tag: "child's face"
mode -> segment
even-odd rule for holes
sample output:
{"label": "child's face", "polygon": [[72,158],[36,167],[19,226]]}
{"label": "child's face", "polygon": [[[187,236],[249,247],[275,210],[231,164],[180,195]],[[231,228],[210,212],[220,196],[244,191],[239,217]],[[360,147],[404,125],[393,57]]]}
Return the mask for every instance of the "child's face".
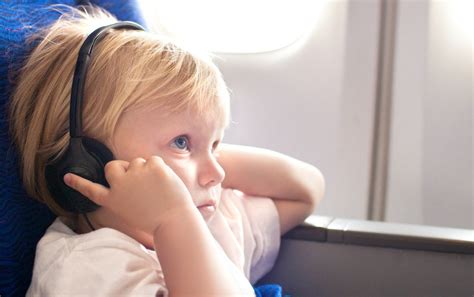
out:
{"label": "child's face", "polygon": [[[206,122],[191,112],[185,112],[163,115],[157,111],[143,110],[135,110],[124,114],[119,121],[111,146],[116,159],[130,161],[135,158],[140,157],[147,159],[154,154],[160,156],[174,171],[182,180],[191,194],[194,203],[197,207],[206,204],[212,199],[218,206],[221,190],[221,184],[225,175],[224,171],[217,161],[214,151],[224,136],[224,129],[219,122],[211,120]],[[199,210],[207,222],[214,212],[208,208],[200,208]]]}

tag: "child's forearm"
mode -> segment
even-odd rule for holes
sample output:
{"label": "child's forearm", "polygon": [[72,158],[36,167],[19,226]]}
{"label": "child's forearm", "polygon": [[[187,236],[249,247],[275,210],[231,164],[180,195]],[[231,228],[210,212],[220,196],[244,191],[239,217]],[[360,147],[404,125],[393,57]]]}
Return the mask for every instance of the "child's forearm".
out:
{"label": "child's forearm", "polygon": [[198,210],[192,208],[174,212],[166,219],[166,223],[154,231],[154,239],[155,249],[161,265],[170,297],[187,296],[255,296],[253,289],[243,273],[231,262],[222,249],[214,239]]}
{"label": "child's forearm", "polygon": [[324,179],[320,171],[315,167],[309,164],[279,153],[269,150],[258,148],[245,146],[226,144],[221,144],[220,148],[216,151],[218,160],[226,174],[222,187],[238,189],[249,195],[269,197],[275,199],[297,200],[309,203],[313,205],[317,204],[322,197],[324,192]]}

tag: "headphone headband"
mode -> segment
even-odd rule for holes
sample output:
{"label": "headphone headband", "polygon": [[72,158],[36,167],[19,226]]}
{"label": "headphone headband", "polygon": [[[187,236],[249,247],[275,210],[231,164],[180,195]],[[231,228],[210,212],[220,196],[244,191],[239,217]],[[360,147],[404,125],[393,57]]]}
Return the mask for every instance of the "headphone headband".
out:
{"label": "headphone headband", "polygon": [[83,136],[82,125],[82,112],[84,88],[86,77],[92,51],[95,44],[105,37],[105,33],[110,29],[124,29],[141,30],[146,31],[143,27],[136,23],[128,21],[124,21],[100,27],[92,32],[85,40],[80,48],[77,60],[72,84],[70,112],[70,136],[73,138]]}
{"label": "headphone headband", "polygon": [[63,178],[66,173],[70,172],[96,183],[109,187],[109,185],[105,177],[104,166],[115,158],[112,151],[99,141],[83,135],[82,126],[82,120],[83,98],[87,69],[91,58],[91,54],[95,44],[105,36],[105,32],[110,29],[125,29],[144,30],[144,28],[137,24],[132,22],[120,22],[101,27],[93,31],[84,41],[79,51],[72,84],[70,110],[70,135],[69,144],[63,156],[53,162],[52,159],[45,169],[45,173],[48,184],[48,188],[55,200],[64,210],[75,213],[88,213],[101,207],[87,197],[76,191],[65,184]]}

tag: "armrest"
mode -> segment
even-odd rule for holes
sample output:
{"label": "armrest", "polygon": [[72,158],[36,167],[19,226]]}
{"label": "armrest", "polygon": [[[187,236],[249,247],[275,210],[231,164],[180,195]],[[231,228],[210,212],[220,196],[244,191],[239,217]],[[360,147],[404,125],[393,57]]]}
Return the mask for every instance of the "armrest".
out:
{"label": "armrest", "polygon": [[474,231],[466,229],[395,223],[334,218],[330,217],[311,215],[300,225],[285,234],[282,238],[312,241],[338,243],[406,249],[470,254],[474,254]]}
{"label": "armrest", "polygon": [[273,283],[280,284],[284,293],[293,296],[385,296],[474,296],[472,281],[474,274],[474,234],[473,230],[357,220],[340,219],[312,215],[302,224],[291,230],[283,236],[278,257],[273,269],[257,282],[257,285]]}

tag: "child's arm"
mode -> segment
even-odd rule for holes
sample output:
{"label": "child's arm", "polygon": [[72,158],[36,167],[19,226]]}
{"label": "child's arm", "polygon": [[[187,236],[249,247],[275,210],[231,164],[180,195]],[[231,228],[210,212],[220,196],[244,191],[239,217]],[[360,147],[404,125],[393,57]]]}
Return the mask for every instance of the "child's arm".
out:
{"label": "child's arm", "polygon": [[154,235],[155,248],[165,275],[165,281],[170,293],[169,297],[188,296],[236,296],[255,296],[253,289],[245,277],[230,260],[215,240],[205,222],[195,208],[188,211],[179,210],[167,218],[166,223],[155,230]]}
{"label": "child's arm", "polygon": [[316,167],[282,154],[270,150],[238,145],[222,144],[216,152],[220,164],[224,169],[226,175],[222,187],[237,189],[248,195],[270,197],[274,202],[279,214],[281,234],[285,233],[302,222],[312,213],[324,194],[325,188],[324,177]]}

